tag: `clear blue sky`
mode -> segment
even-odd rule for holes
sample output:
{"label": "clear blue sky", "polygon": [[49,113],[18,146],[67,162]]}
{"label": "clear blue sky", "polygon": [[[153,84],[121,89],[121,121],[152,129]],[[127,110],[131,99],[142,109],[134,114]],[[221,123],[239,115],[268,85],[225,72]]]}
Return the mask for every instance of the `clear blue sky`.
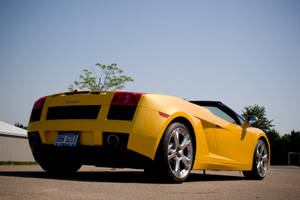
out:
{"label": "clear blue sky", "polygon": [[117,1],[83,1],[66,1],[62,0],[56,1],[28,1],[2,0],[0,4],[0,89],[1,95],[0,120],[10,123],[20,122],[27,125],[33,103],[39,97],[54,93],[66,91],[69,86],[81,73],[84,68],[92,69],[97,62],[104,64],[117,63],[128,75],[134,78],[135,82],[128,84],[125,90],[159,93],[197,100],[221,100],[240,114],[243,107],[255,104],[266,106],[267,117],[274,120],[275,127],[281,134],[300,129],[300,1],[295,0],[219,1],[212,0],[202,1],[177,0],[165,1],[121,0]]}

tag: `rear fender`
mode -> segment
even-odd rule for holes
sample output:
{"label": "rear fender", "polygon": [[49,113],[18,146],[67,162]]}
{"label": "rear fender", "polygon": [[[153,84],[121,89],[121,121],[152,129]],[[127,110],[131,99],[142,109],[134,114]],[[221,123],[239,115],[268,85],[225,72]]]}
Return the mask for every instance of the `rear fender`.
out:
{"label": "rear fender", "polygon": [[[199,141],[201,141],[200,136],[204,134],[201,134],[199,133],[202,128],[202,126],[199,119],[196,118],[183,112],[177,112],[168,117],[168,118],[163,125],[158,134],[155,141],[154,147],[153,151],[154,150],[153,154],[156,155],[158,149],[161,141],[163,137],[165,131],[170,124],[172,124],[172,122],[179,118],[185,118],[189,122],[193,129],[195,140],[195,150],[199,145]],[[197,149],[196,152],[195,158],[197,158]]]}
{"label": "rear fender", "polygon": [[162,137],[169,124],[177,118],[182,117],[189,121],[194,131],[195,135],[196,141],[198,141],[197,136],[197,130],[201,130],[197,126],[199,120],[182,112],[178,112],[173,114],[169,116],[166,114],[165,116],[161,116],[157,110],[152,109],[143,107],[139,107],[137,112],[137,116],[135,119],[134,126],[130,135],[127,147],[128,149],[136,152],[148,157],[154,161],[158,147]]}

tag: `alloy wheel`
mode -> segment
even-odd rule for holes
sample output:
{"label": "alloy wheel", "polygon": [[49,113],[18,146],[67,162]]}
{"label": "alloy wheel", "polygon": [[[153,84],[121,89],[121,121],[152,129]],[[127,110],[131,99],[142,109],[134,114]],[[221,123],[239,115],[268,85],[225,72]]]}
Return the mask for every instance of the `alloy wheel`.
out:
{"label": "alloy wheel", "polygon": [[168,160],[169,168],[170,168],[173,175],[178,178],[182,178],[186,177],[189,173],[192,167],[193,161],[193,146],[190,134],[186,129],[178,127],[178,128],[174,129],[169,140],[168,145]]}
{"label": "alloy wheel", "polygon": [[264,142],[263,141],[259,141],[258,145],[257,143],[256,154],[256,166],[258,174],[262,177],[265,177],[267,172],[268,166],[268,153],[267,148]]}

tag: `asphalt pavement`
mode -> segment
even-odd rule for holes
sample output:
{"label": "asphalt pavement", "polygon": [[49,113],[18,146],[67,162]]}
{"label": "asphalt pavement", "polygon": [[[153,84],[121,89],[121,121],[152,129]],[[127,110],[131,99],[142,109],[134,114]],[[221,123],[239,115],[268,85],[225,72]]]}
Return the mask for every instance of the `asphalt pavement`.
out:
{"label": "asphalt pavement", "polygon": [[82,167],[78,173],[71,177],[56,177],[50,176],[42,170],[39,166],[33,165],[29,166],[0,166],[0,200],[13,199],[31,200],[50,199],[97,199],[114,200],[127,199],[131,200],[146,199],[157,200],[178,199],[182,200],[217,199],[228,199],[232,200],[239,199],[291,199],[300,200],[300,167],[294,166],[272,166],[268,172],[267,176],[263,181],[255,180],[246,180],[240,172],[212,171],[206,171],[206,175],[201,171],[193,171],[188,180],[181,184],[175,184],[154,182],[145,178],[142,170],[124,169],[100,168],[89,166]]}

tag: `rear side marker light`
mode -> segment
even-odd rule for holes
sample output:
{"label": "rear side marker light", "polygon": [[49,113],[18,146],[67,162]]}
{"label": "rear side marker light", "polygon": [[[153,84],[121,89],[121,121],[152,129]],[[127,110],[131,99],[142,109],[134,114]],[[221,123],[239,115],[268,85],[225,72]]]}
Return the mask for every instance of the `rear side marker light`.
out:
{"label": "rear side marker light", "polygon": [[159,112],[159,115],[165,118],[168,118],[170,116],[168,114],[161,112]]}

